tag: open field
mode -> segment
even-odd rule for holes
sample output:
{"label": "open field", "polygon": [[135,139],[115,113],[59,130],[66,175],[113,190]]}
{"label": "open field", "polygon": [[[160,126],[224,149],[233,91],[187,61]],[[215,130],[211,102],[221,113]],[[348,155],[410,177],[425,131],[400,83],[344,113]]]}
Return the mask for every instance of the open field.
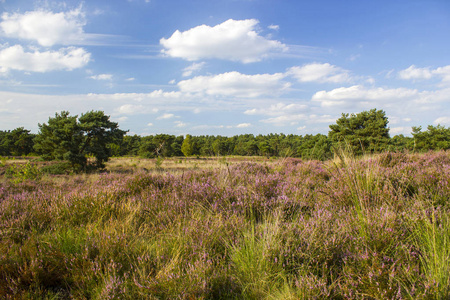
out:
{"label": "open field", "polygon": [[[450,152],[432,152],[425,154],[386,153],[362,159],[343,158],[327,162],[280,159],[230,157],[209,159],[178,159],[150,160],[134,158],[117,158],[108,163],[110,173],[54,176],[38,174],[34,180],[17,180],[3,176],[0,181],[0,298],[67,299],[448,299],[450,291]],[[5,161],[3,170],[11,165],[11,161]]]}

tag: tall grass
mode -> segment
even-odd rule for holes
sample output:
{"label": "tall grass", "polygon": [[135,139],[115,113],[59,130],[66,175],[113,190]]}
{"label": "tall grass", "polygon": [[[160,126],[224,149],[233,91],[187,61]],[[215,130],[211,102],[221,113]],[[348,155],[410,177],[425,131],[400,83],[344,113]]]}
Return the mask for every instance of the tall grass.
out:
{"label": "tall grass", "polygon": [[164,160],[164,170],[159,172],[134,171],[108,174],[45,176],[16,182],[9,180],[0,180],[0,298],[11,299],[433,299],[444,299],[449,297],[450,156],[448,151],[418,155],[389,153],[358,159],[347,156],[333,162],[305,161],[287,158],[269,163],[227,159],[227,166],[192,169],[167,173],[169,161]]}
{"label": "tall grass", "polygon": [[431,206],[425,206],[420,210],[421,214],[411,223],[414,244],[417,248],[420,254],[421,270],[425,280],[425,286],[432,294],[434,299],[448,299],[450,296],[450,219],[449,212],[444,209]]}

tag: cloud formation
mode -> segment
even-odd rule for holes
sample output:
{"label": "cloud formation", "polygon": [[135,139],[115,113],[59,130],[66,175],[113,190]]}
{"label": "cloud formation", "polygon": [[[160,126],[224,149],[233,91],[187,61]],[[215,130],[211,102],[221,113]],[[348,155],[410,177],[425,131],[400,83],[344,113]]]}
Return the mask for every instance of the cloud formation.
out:
{"label": "cloud formation", "polygon": [[[368,89],[361,85],[353,85],[355,86],[338,88],[330,91],[320,91],[315,93],[312,97],[312,101],[320,102],[322,107],[345,106],[355,102],[356,101],[385,101],[389,100],[391,102],[403,99],[403,100],[418,96],[418,91],[414,89],[398,88],[394,89],[376,88],[372,88]],[[377,103],[373,103],[375,106]]]}
{"label": "cloud formation", "polygon": [[36,50],[32,52],[25,52],[22,46],[16,45],[0,51],[0,72],[6,72],[11,69],[15,70],[35,72],[44,72],[62,70],[71,70],[83,67],[88,64],[91,55],[82,48],[69,47],[67,48],[62,48],[57,51],[48,51],[40,52]]}
{"label": "cloud formation", "polygon": [[422,68],[418,68],[414,65],[412,65],[406,69],[402,70],[398,72],[398,78],[406,80],[426,80],[430,79],[434,77],[440,77],[441,81],[446,83],[450,83],[450,65],[439,67],[435,69],[431,69],[428,67]]}
{"label": "cloud formation", "polygon": [[178,85],[182,92],[193,93],[203,93],[209,95],[242,97],[247,98],[257,97],[263,95],[270,95],[279,94],[286,90],[290,87],[290,83],[281,80],[286,76],[282,73],[268,74],[246,75],[235,71],[211,76],[200,76],[179,82]]}
{"label": "cloud formation", "polygon": [[337,83],[348,82],[351,78],[348,71],[328,63],[312,63],[300,67],[296,66],[290,68],[287,73],[295,78],[300,82],[313,82],[326,83],[324,82]]}
{"label": "cloud formation", "polygon": [[161,38],[160,43],[165,49],[161,52],[171,57],[175,57],[185,59],[189,61],[194,61],[202,59],[210,59],[214,58],[235,61],[239,61],[246,63],[257,62],[268,56],[272,52],[278,52],[288,50],[287,46],[278,41],[268,39],[259,35],[256,31],[258,20],[253,19],[241,20],[236,20],[230,19],[222,23],[213,27],[203,25],[195,27],[183,32],[175,31],[169,39]]}
{"label": "cloud formation", "polygon": [[56,44],[70,45],[71,44],[78,44],[83,38],[83,26],[85,25],[84,16],[80,8],[65,12],[56,13],[49,11],[42,10],[30,11],[23,14],[15,13],[9,14],[4,12],[1,17],[0,28],[1,35],[12,38],[36,41],[40,45],[46,47],[50,47]]}
{"label": "cloud formation", "polygon": [[199,62],[201,63],[194,63],[187,67],[183,69],[183,71],[182,76],[185,77],[191,76],[193,73],[198,71],[202,69],[205,64],[204,62]]}
{"label": "cloud formation", "polygon": [[112,74],[100,74],[96,75],[90,76],[91,79],[98,80],[112,80],[113,76]]}

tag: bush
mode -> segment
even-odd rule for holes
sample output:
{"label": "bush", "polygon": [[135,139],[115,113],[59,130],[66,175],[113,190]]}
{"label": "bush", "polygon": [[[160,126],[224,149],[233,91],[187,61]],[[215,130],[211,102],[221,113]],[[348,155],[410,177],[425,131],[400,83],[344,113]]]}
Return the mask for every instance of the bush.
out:
{"label": "bush", "polygon": [[58,162],[60,163],[52,164],[48,165],[41,168],[41,171],[44,173],[54,175],[58,175],[69,174],[73,171],[72,168],[71,164],[68,162]]}
{"label": "bush", "polygon": [[11,178],[12,182],[17,183],[19,183],[29,179],[32,180],[37,180],[41,178],[42,174],[42,173],[36,165],[30,164],[28,161],[25,165],[21,164],[14,164],[9,167],[6,171],[6,176],[7,178]]}

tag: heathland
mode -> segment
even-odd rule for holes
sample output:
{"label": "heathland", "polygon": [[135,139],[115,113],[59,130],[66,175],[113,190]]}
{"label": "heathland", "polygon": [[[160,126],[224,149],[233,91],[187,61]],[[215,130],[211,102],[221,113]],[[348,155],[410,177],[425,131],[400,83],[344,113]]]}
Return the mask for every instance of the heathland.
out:
{"label": "heathland", "polygon": [[334,160],[323,161],[292,158],[269,159],[264,157],[182,158],[159,159],[117,158],[107,163],[107,173],[52,175],[44,173],[53,167],[42,162],[2,160],[0,186],[0,298],[18,299],[449,299],[450,292],[450,152],[439,151],[422,154],[389,152],[355,158],[339,153]]}

